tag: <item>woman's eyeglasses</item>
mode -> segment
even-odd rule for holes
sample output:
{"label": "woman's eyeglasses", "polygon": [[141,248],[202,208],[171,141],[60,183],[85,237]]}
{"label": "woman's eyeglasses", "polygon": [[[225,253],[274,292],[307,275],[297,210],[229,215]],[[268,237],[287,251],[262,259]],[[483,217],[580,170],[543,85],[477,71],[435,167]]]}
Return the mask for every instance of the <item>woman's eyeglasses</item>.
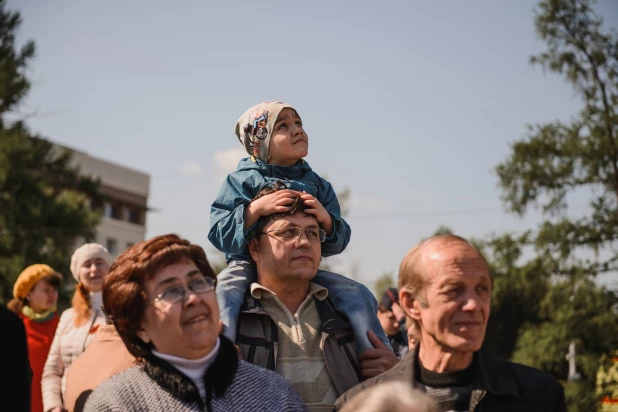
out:
{"label": "woman's eyeglasses", "polygon": [[175,303],[182,300],[188,292],[187,293],[187,288],[197,294],[204,294],[213,291],[216,285],[216,279],[208,277],[203,277],[194,280],[189,283],[186,288],[182,286],[175,286],[167,289],[158,295],[151,301],[149,303],[151,304],[155,302],[162,301],[169,303]]}

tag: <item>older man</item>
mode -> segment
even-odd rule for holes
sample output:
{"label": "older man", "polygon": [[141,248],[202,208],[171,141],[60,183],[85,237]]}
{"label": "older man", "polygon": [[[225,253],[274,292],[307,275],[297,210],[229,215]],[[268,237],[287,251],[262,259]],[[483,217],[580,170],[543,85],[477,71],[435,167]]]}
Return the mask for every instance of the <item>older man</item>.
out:
{"label": "older man", "polygon": [[563,387],[550,375],[535,369],[497,358],[482,351],[481,346],[484,339],[489,314],[493,281],[486,261],[479,251],[464,239],[453,235],[440,235],[421,242],[408,253],[401,264],[399,275],[400,301],[405,314],[416,324],[420,337],[420,343],[396,366],[387,372],[354,388],[337,400],[336,409],[340,407],[353,397],[367,388],[381,382],[402,381],[425,391],[438,402],[441,411],[566,411]]}
{"label": "older man", "polygon": [[[328,297],[328,290],[310,281],[317,273],[321,258],[321,243],[326,237],[314,216],[304,212],[303,201],[291,214],[263,217],[258,223],[258,235],[249,243],[249,251],[256,265],[257,281],[252,284],[239,317],[236,341],[243,359],[257,365],[277,371],[290,381],[310,410],[331,410],[337,397],[358,383],[365,377],[374,376],[390,368],[398,361],[394,354],[370,331],[369,338],[376,348],[367,350],[358,356],[353,334],[346,317],[334,309]],[[377,316],[372,312],[366,316]]]}

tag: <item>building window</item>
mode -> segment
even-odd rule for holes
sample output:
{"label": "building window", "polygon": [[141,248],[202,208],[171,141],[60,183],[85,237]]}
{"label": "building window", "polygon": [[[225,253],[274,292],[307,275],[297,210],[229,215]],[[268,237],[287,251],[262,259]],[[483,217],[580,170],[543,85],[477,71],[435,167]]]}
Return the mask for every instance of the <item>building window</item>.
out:
{"label": "building window", "polygon": [[111,255],[115,255],[117,252],[117,242],[115,239],[111,238],[107,238],[106,243],[107,248],[109,252]]}
{"label": "building window", "polygon": [[104,213],[103,213],[105,217],[112,218],[113,216],[113,207],[111,203],[107,202],[105,202],[104,207]]}
{"label": "building window", "polygon": [[139,211],[135,208],[127,208],[127,212],[126,217],[127,215],[127,221],[132,222],[130,223],[140,224],[140,222],[139,215],[140,215]]}

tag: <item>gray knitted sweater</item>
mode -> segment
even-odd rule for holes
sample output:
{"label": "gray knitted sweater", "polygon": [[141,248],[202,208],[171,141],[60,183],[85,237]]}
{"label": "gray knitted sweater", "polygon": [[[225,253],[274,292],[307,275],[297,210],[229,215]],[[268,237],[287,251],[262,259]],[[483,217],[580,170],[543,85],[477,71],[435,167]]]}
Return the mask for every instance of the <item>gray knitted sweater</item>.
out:
{"label": "gray knitted sweater", "polygon": [[207,393],[206,399],[201,398],[198,390],[190,379],[164,360],[152,356],[147,358],[144,365],[135,366],[101,383],[88,398],[84,412],[136,411],[306,411],[303,402],[286,379],[274,372],[238,360],[236,352],[230,341],[221,336],[221,344],[219,355],[204,376]]}

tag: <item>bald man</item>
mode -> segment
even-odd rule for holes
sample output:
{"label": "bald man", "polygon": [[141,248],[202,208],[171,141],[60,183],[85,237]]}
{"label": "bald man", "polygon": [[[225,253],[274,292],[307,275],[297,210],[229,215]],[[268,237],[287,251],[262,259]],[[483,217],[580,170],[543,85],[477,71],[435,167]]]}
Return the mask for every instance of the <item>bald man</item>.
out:
{"label": "bald man", "polygon": [[424,391],[436,401],[440,411],[520,411],[537,412],[546,411],[558,412],[566,411],[564,391],[560,383],[550,375],[536,369],[497,358],[481,350],[489,317],[493,280],[486,260],[476,248],[463,238],[452,235],[440,235],[427,239],[410,250],[401,264],[399,274],[399,299],[402,308],[408,318],[415,326],[420,340],[401,362],[390,370],[351,389],[337,400],[335,410],[339,409],[354,396],[379,383],[401,381]]}

